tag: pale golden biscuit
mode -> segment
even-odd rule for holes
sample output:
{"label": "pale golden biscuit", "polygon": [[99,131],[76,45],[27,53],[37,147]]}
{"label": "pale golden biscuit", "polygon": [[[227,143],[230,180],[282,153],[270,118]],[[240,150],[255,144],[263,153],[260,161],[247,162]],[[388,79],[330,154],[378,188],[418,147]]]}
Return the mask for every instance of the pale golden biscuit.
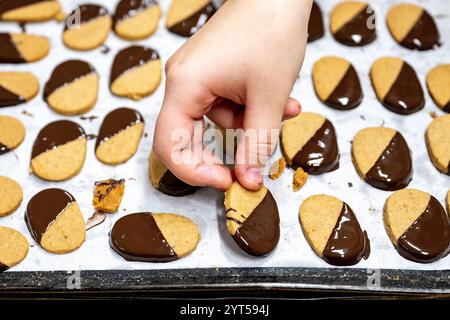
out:
{"label": "pale golden biscuit", "polygon": [[420,17],[424,9],[414,4],[408,3],[401,3],[391,7],[387,14],[387,24],[390,31],[392,35],[397,42],[401,42],[407,35],[414,26]]}
{"label": "pale golden biscuit", "polygon": [[429,155],[431,160],[436,168],[443,173],[450,175],[450,115],[446,115],[435,118],[429,126],[426,132],[425,137]]}
{"label": "pale golden biscuit", "polygon": [[434,101],[437,106],[443,110],[450,113],[450,64],[442,64],[435,67],[428,72],[427,77],[427,84],[428,90]]}
{"label": "pale golden biscuit", "polygon": [[[4,11],[0,13],[0,20],[8,21],[31,22],[38,22],[56,19],[57,15],[61,12],[61,7],[58,0],[48,0],[46,1],[36,1],[27,5],[21,6],[12,6],[12,9]],[[4,2],[11,1],[16,1],[20,4],[20,1],[14,0],[4,0]]]}
{"label": "pale golden biscuit", "polygon": [[188,18],[196,12],[200,10],[209,4],[211,0],[173,0],[169,9],[167,16],[166,25],[168,29],[177,24],[183,21]]}
{"label": "pale golden biscuit", "polygon": [[159,20],[161,16],[161,10],[159,5],[155,4],[139,12],[135,15],[119,20],[114,24],[114,30],[117,35],[122,38],[128,40],[137,40],[144,39],[152,35],[156,30],[158,26]]}
{"label": "pale golden biscuit", "polygon": [[23,33],[11,33],[10,35],[12,42],[15,46],[21,57],[27,62],[32,62],[40,60],[45,57],[48,53],[50,49],[50,43],[47,37],[27,34]]}
{"label": "pale golden biscuit", "polygon": [[380,101],[383,101],[389,91],[399,75],[404,63],[402,59],[393,57],[382,57],[375,61],[372,65],[370,73],[371,80],[377,96]]}
{"label": "pale golden biscuit", "polygon": [[[14,212],[18,208],[22,201],[23,197],[23,193],[22,189],[19,184],[15,181],[9,178],[0,175],[0,217],[8,215]],[[2,262],[1,258],[0,262]]]}
{"label": "pale golden biscuit", "polygon": [[269,173],[269,177],[273,180],[275,180],[279,178],[282,174],[284,171],[286,166],[286,162],[284,158],[280,158],[271,165]]}
{"label": "pale golden biscuit", "polygon": [[367,6],[367,3],[355,1],[343,1],[335,6],[331,13],[330,18],[330,28],[332,33],[338,32],[344,25],[350,21],[362,10]]}
{"label": "pale golden biscuit", "polygon": [[0,226],[0,272],[8,269],[18,264],[26,258],[29,248],[28,242],[24,235],[22,235],[19,231],[6,227]]}
{"label": "pale golden biscuit", "polygon": [[316,92],[318,96],[322,101],[326,101],[341,81],[351,64],[346,60],[342,58],[333,56],[328,56],[320,59],[314,64],[313,71],[313,77],[314,85]]}
{"label": "pale golden biscuit", "polygon": [[95,187],[93,201],[93,205],[95,210],[102,212],[112,213],[116,213],[121,203],[125,188],[125,180],[123,179],[119,180],[109,179],[108,180],[100,181],[95,182]]}
{"label": "pale golden biscuit", "polygon": [[300,190],[306,183],[308,178],[308,173],[304,172],[302,168],[298,167],[300,168],[297,168],[294,174],[293,181],[293,191],[296,192]]}
{"label": "pale golden biscuit", "polygon": [[157,225],[166,241],[176,254],[178,258],[181,258],[187,256],[195,250],[201,238],[197,225],[191,220],[183,216],[174,214],[164,213],[151,213]]}
{"label": "pale golden biscuit", "polygon": [[[25,137],[25,128],[21,121],[13,117],[0,115],[0,154],[5,153],[16,148],[21,144]],[[2,145],[4,146],[2,149]],[[6,148],[6,150],[3,149]]]}
{"label": "pale golden biscuit", "polygon": [[32,73],[28,72],[0,72],[0,86],[19,97],[24,102],[28,101],[35,97],[39,90],[39,81]]}
{"label": "pale golden biscuit", "polygon": [[167,171],[168,170],[166,166],[155,156],[153,151],[151,151],[149,159],[149,177],[152,184],[155,189],[158,189],[159,183],[159,182],[164,175]]}

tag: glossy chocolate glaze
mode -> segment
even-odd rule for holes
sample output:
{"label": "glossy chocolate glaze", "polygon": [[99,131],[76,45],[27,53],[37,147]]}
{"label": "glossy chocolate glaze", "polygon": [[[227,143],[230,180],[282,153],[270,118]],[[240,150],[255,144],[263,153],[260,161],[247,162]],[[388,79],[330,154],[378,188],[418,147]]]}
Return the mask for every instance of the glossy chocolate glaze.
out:
{"label": "glossy chocolate glaze", "polygon": [[22,56],[15,45],[10,34],[8,33],[0,33],[0,63],[25,63],[27,62]]}
{"label": "glossy chocolate glaze", "polygon": [[110,233],[110,244],[114,251],[115,251],[125,259],[131,261],[154,262],[170,262],[178,259],[177,255],[167,242],[157,225],[151,213],[134,213],[120,218],[114,225]]}
{"label": "glossy chocolate glaze", "polygon": [[37,3],[46,1],[50,1],[48,0],[2,0],[4,1],[0,1],[0,17],[1,19],[1,15],[9,11]]}
{"label": "glossy chocolate glaze", "polygon": [[25,215],[25,221],[32,236],[39,244],[43,234],[60,213],[64,211],[71,203],[75,201],[74,197],[65,190],[54,188],[43,190],[36,194],[28,203]]}
{"label": "glossy chocolate glaze", "polygon": [[321,10],[318,4],[314,0],[312,7],[308,25],[308,42],[311,42],[323,37],[324,33],[324,26],[322,14]]}
{"label": "glossy chocolate glaze", "polygon": [[421,15],[418,20],[408,33],[404,39],[399,44],[409,49],[418,50],[422,51],[432,49],[436,46],[440,46],[439,42],[440,36],[436,25],[433,18],[427,11],[423,10]]}
{"label": "glossy chocolate glaze", "polygon": [[333,34],[334,38],[339,42],[344,44],[348,46],[363,46],[372,42],[376,39],[376,27],[371,28],[368,24],[373,24],[375,27],[375,19],[376,18],[372,17],[374,10],[370,7],[366,6],[348,22],[343,25],[337,32]]}
{"label": "glossy chocolate glaze", "polygon": [[47,101],[48,97],[55,91],[59,88],[64,86],[72,82],[81,77],[89,74],[94,72],[95,74],[95,69],[89,64],[83,61],[79,60],[68,60],[58,65],[53,71],[49,79],[45,85],[44,90],[44,100]]}
{"label": "glossy chocolate glaze", "polygon": [[138,111],[128,108],[119,108],[112,111],[106,115],[102,123],[96,142],[95,149],[97,149],[100,144],[106,141],[113,136],[117,134],[121,131],[136,124],[145,122],[142,116]]}
{"label": "glossy chocolate glaze", "polygon": [[148,8],[159,4],[156,0],[121,0],[118,4],[116,8],[115,13],[113,17],[113,23],[114,27],[118,22],[134,16],[138,14],[142,11]]}
{"label": "glossy chocolate glaze", "polygon": [[131,46],[124,49],[119,52],[114,59],[111,71],[110,78],[110,85],[120,76],[129,70],[137,67],[141,66],[150,61],[159,59],[158,53],[153,49],[140,46]]}
{"label": "glossy chocolate glaze", "polygon": [[412,164],[411,153],[403,136],[398,131],[391,140],[386,148],[372,167],[366,174],[365,181],[376,188],[389,191],[395,191],[406,187],[412,179],[413,173],[413,168]]}
{"label": "glossy chocolate glaze", "polygon": [[335,109],[340,110],[349,110],[357,107],[362,101],[363,95],[359,79],[355,69],[351,64],[343,76],[343,77],[327,99],[324,102],[329,106]]}
{"label": "glossy chocolate glaze", "polygon": [[357,264],[362,258],[367,259],[370,254],[370,242],[365,231],[363,232],[352,209],[344,202],[340,215],[323,251],[322,254],[323,259],[328,263],[332,265],[343,266],[348,266]]}
{"label": "glossy chocolate glaze", "polygon": [[11,150],[8,147],[0,142],[0,155],[2,155],[7,153]]}
{"label": "glossy chocolate glaze", "polygon": [[450,230],[449,219],[443,208],[436,198],[431,196],[426,209],[419,217],[403,234],[398,240],[396,248],[403,257],[409,260],[422,263],[431,263],[443,257],[448,253],[450,242]]}
{"label": "glossy chocolate glaze", "polygon": [[13,106],[26,102],[24,98],[19,96],[13,92],[10,91],[0,85],[0,108],[3,107]]}
{"label": "glossy chocolate glaze", "polygon": [[197,187],[187,184],[181,180],[176,177],[170,170],[167,170],[161,178],[158,184],[158,190],[167,195],[179,197],[189,195],[195,193],[197,189]]}
{"label": "glossy chocolate glaze", "polygon": [[316,175],[335,170],[339,167],[339,152],[335,130],[331,122],[327,118],[323,125],[316,132],[313,136],[292,159],[292,166],[295,170],[299,167],[310,174]]}
{"label": "glossy chocolate glaze", "polygon": [[185,37],[189,37],[196,33],[212,16],[216,11],[212,3],[209,3],[204,7],[199,10],[186,19],[169,27],[168,30],[173,33]]}
{"label": "glossy chocolate glaze", "polygon": [[8,266],[0,262],[0,273],[8,270],[9,268]]}
{"label": "glossy chocolate glaze", "polygon": [[100,17],[110,15],[107,9],[101,6],[93,4],[83,4],[78,7],[71,12],[67,17],[64,24],[64,30],[72,29],[73,28],[77,28],[84,23],[85,23]]}
{"label": "glossy chocolate glaze", "polygon": [[59,146],[75,140],[79,138],[86,138],[86,135],[82,127],[75,123],[71,121],[67,120],[61,120],[50,123],[41,130],[38,135],[34,143],[32,151],[32,159],[41,154],[47,151]]}

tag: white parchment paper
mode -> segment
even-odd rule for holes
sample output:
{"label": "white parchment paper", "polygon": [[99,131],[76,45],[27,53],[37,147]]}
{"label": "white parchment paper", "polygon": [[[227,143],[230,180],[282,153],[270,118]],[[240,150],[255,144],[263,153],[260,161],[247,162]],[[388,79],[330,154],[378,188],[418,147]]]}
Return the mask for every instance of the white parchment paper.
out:
{"label": "white parchment paper", "polygon": [[[121,40],[111,32],[106,42],[111,51],[104,55],[100,49],[88,52],[77,52],[67,49],[61,42],[62,25],[55,22],[27,25],[27,32],[44,35],[51,39],[50,55],[37,63],[20,65],[0,65],[0,71],[28,70],[39,76],[41,91],[36,98],[24,105],[0,109],[0,114],[17,116],[27,126],[26,139],[18,149],[0,157],[0,175],[8,176],[18,181],[24,189],[24,201],[14,214],[0,219],[0,225],[16,228],[25,234],[31,246],[27,259],[10,271],[117,269],[147,269],[215,267],[330,267],[316,256],[305,240],[298,221],[298,209],[302,201],[312,194],[325,193],[341,198],[353,208],[362,227],[367,230],[373,250],[368,260],[360,262],[356,267],[368,268],[445,269],[450,268],[450,256],[432,264],[424,265],[408,261],[399,256],[386,235],[382,220],[382,210],[385,200],[391,193],[374,189],[359,178],[352,164],[350,155],[351,141],[359,129],[383,124],[401,131],[412,150],[415,174],[410,186],[429,192],[443,203],[447,191],[450,187],[450,177],[440,174],[432,165],[427,154],[424,139],[425,129],[432,120],[429,113],[444,114],[434,104],[426,91],[426,106],[421,112],[408,116],[401,116],[388,111],[377,101],[368,76],[371,63],[382,55],[394,55],[403,58],[414,67],[425,90],[425,77],[428,70],[440,63],[450,63],[450,7],[445,0],[414,1],[426,7],[436,19],[443,44],[439,49],[426,52],[415,52],[400,47],[391,37],[385,24],[387,9],[398,0],[370,1],[377,13],[377,41],[362,48],[346,47],[334,41],[328,29],[330,9],[339,1],[318,1],[323,11],[326,27],[325,37],[308,45],[306,57],[299,79],[293,89],[292,96],[300,100],[304,110],[318,112],[328,117],[336,127],[341,155],[340,168],[334,172],[311,177],[301,191],[296,193],[292,191],[292,170],[287,170],[278,181],[265,180],[278,203],[281,221],[281,238],[277,248],[269,257],[257,258],[248,256],[239,249],[226,230],[223,209],[223,193],[210,189],[201,189],[194,195],[179,199],[167,196],[153,189],[147,177],[147,164],[155,121],[162,103],[164,88],[163,83],[153,95],[138,102],[114,97],[108,89],[110,67],[116,52],[132,43]],[[144,116],[146,136],[142,140],[137,154],[125,164],[113,167],[101,164],[94,156],[94,141],[89,142],[86,162],[81,173],[69,181],[58,183],[45,182],[29,174],[28,170],[32,145],[40,129],[49,122],[64,118],[78,122],[90,134],[97,134],[103,117],[111,110],[122,106],[137,108]],[[66,189],[75,196],[86,220],[94,212],[91,204],[94,181],[113,177],[127,179],[125,195],[119,212],[109,216],[103,224],[88,231],[86,241],[78,251],[62,255],[49,254],[39,247],[31,237],[24,222],[24,213],[28,200],[36,193],[44,188],[55,187]],[[198,223],[202,238],[196,251],[186,258],[166,264],[127,262],[110,249],[108,233],[113,223],[126,214],[143,211],[181,213]],[[99,116],[91,122],[77,117],[65,117],[55,113],[42,100],[42,88],[56,65],[65,60],[74,58],[83,59],[94,65],[100,75],[100,92],[97,105],[87,116]],[[362,104],[356,109],[345,112],[333,110],[323,105],[314,94],[311,78],[312,64],[323,55],[343,56],[353,63],[360,77],[365,97]],[[138,43],[157,49],[164,63],[185,40],[168,32],[164,25],[164,16],[155,35]],[[0,23],[0,31],[20,31],[18,24]],[[86,1],[62,0],[65,11],[71,10],[75,5]],[[101,4],[113,11],[117,1],[90,1]],[[163,12],[167,13],[170,0],[160,0]],[[274,160],[281,155],[278,150]],[[25,110],[33,116],[23,114]]]}

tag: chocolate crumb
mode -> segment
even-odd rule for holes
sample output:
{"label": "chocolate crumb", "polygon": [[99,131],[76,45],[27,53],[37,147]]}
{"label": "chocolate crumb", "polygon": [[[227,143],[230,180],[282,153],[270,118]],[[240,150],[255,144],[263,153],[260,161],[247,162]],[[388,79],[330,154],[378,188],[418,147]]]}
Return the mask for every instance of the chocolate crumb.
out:
{"label": "chocolate crumb", "polygon": [[97,138],[97,135],[93,134],[89,134],[87,135],[86,136],[87,140],[93,140]]}
{"label": "chocolate crumb", "polygon": [[434,119],[438,117],[438,114],[436,112],[432,111],[433,112],[429,112],[429,114],[432,119]]}
{"label": "chocolate crumb", "polygon": [[92,116],[80,116],[80,119],[83,120],[87,120],[91,122],[92,121],[98,118],[99,117],[94,115]]}
{"label": "chocolate crumb", "polygon": [[23,109],[22,114],[32,117],[34,117],[34,115],[26,110],[24,110]]}
{"label": "chocolate crumb", "polygon": [[104,44],[101,48],[101,50],[100,50],[102,54],[107,54],[109,53],[111,49],[107,46],[105,45]]}
{"label": "chocolate crumb", "polygon": [[353,186],[354,185],[350,182],[347,183],[347,184],[349,188],[352,188]]}

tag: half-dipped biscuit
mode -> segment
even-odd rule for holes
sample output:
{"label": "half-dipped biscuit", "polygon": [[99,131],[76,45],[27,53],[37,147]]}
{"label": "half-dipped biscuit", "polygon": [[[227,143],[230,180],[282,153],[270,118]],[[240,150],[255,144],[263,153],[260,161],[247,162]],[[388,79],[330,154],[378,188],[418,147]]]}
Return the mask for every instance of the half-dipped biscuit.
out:
{"label": "half-dipped biscuit", "polygon": [[304,112],[294,118],[287,120],[284,124],[281,131],[281,145],[283,153],[288,165],[296,169],[300,167],[306,172],[310,174],[320,174],[334,170],[339,167],[339,152],[336,134],[334,127],[330,121],[324,117],[316,113]]}
{"label": "half-dipped biscuit", "polygon": [[387,200],[384,207],[384,223],[386,231],[390,239],[401,256],[409,260],[422,263],[428,263],[433,262],[443,257],[448,253],[450,242],[450,229],[449,218],[444,209],[437,199],[425,192],[413,189],[405,189],[394,192]]}
{"label": "half-dipped biscuit", "polygon": [[428,72],[426,81],[428,90],[434,101],[437,106],[445,112],[450,113],[450,64],[442,64],[435,67]]}
{"label": "half-dipped biscuit", "polygon": [[338,42],[348,46],[364,46],[374,41],[376,37],[375,16],[373,8],[364,2],[356,1],[342,1],[333,8],[330,18],[330,29],[333,36]]}
{"label": "half-dipped biscuit", "polygon": [[149,95],[155,91],[161,82],[162,71],[162,67],[159,55],[154,49],[138,46],[131,46],[120,51],[115,58],[111,69],[110,80],[110,88],[112,93],[118,96],[127,97],[135,100],[139,100],[144,97]]}
{"label": "half-dipped biscuit", "polygon": [[0,72],[0,108],[2,107],[13,106],[24,103],[30,100],[35,97],[39,90],[39,81],[32,73],[28,72]]}
{"label": "half-dipped biscuit", "polygon": [[130,159],[136,152],[142,136],[144,128],[144,119],[138,111],[128,108],[118,108],[106,115],[103,121],[96,141],[95,152],[97,158],[104,163],[112,165],[124,163]]}
{"label": "half-dipped biscuit", "polygon": [[317,1],[313,1],[313,3],[312,7],[308,24],[308,42],[312,42],[323,37],[324,33],[324,24],[322,15],[322,11],[317,3]]}
{"label": "half-dipped biscuit", "polygon": [[58,65],[53,71],[44,88],[44,99],[53,110],[59,113],[69,115],[73,115],[85,113],[93,108],[97,100],[99,85],[99,77],[93,66],[86,62],[79,60],[68,60]]}
{"label": "half-dipped biscuit", "polygon": [[33,35],[22,33],[0,33],[0,63],[27,63],[37,61],[45,57],[48,53],[50,49],[50,44],[48,38],[41,36]]}
{"label": "half-dipped biscuit", "polygon": [[211,0],[172,0],[172,2],[167,15],[166,26],[169,31],[175,34],[185,37],[189,37],[196,33],[212,16],[216,10]]}
{"label": "half-dipped biscuit", "polygon": [[100,212],[113,213],[117,212],[118,209],[122,200],[125,188],[125,180],[123,179],[118,180],[112,179],[107,179],[109,180],[96,181],[94,190],[93,205],[95,210]]}
{"label": "half-dipped biscuit", "polygon": [[18,208],[22,201],[23,197],[23,191],[20,185],[15,181],[7,177],[0,176],[0,217],[8,215],[14,212]]}
{"label": "half-dipped biscuit", "polygon": [[4,0],[0,2],[0,20],[6,21],[35,22],[46,21],[52,19],[56,19],[61,12],[61,7],[58,0]]}
{"label": "half-dipped biscuit", "polygon": [[26,258],[29,248],[28,242],[24,235],[18,231],[11,228],[0,226],[0,272],[3,272],[18,264]]}
{"label": "half-dipped biscuit", "polygon": [[31,170],[34,174],[42,179],[50,181],[62,181],[72,178],[80,172],[83,166],[86,157],[87,141],[86,135],[82,127],[75,123],[67,120],[59,120],[46,125],[39,133],[34,143],[31,156]]}
{"label": "half-dipped biscuit", "polygon": [[66,17],[64,27],[63,36],[62,36],[64,44],[71,49],[83,51],[90,50],[98,47],[104,43],[112,27],[112,19],[107,9],[101,6],[92,4],[84,4],[76,8]]}
{"label": "half-dipped biscuit", "polygon": [[122,0],[117,4],[113,19],[113,28],[116,34],[120,37],[127,40],[135,40],[144,39],[150,36],[156,31],[161,14],[160,6],[156,0]]}
{"label": "half-dipped biscuit", "polygon": [[356,135],[352,143],[352,156],[355,167],[361,178],[374,187],[379,189],[392,191],[404,188],[408,185],[412,178],[413,172],[411,153],[406,141],[400,132],[390,128],[382,127],[371,127],[360,130]]}
{"label": "half-dipped biscuit", "polygon": [[434,119],[427,129],[425,136],[426,143],[429,155],[432,162],[437,169],[441,172],[445,174],[450,175],[450,115],[444,115]]}
{"label": "half-dipped biscuit", "polygon": [[188,195],[192,194],[196,192],[197,188],[186,183],[179,179],[155,156],[152,151],[149,158],[149,177],[152,184],[154,188],[167,195],[179,197]]}
{"label": "half-dipped biscuit", "polygon": [[270,191],[264,186],[258,191],[250,191],[241,186],[238,182],[234,182],[225,192],[224,206],[226,211],[227,227],[234,240],[242,250],[253,256],[260,256],[265,255],[274,250],[278,243],[280,235],[280,222],[277,204]]}
{"label": "half-dipped biscuit", "polygon": [[355,69],[352,64],[343,58],[331,56],[320,58],[314,65],[313,70],[313,81],[316,94],[322,102],[331,107],[338,110],[348,110],[357,107],[362,101],[363,95],[359,79]]}
{"label": "half-dipped biscuit", "polygon": [[299,216],[303,232],[308,242],[317,255],[331,265],[346,266],[357,264],[362,258],[367,259],[370,254],[370,243],[366,231],[363,232],[355,215],[349,205],[339,199],[332,196],[322,194],[309,197],[301,204]]}
{"label": "half-dipped biscuit", "polygon": [[85,240],[85,224],[83,216],[75,199],[70,193],[64,190],[56,188],[49,188],[41,191],[34,195],[28,203],[25,215],[25,219],[29,232],[37,243],[45,250],[52,253],[62,254],[76,250],[82,245]]}
{"label": "half-dipped biscuit", "polygon": [[114,225],[110,233],[110,244],[114,251],[115,251],[125,259],[131,261],[154,262],[170,262],[184,257],[190,254],[195,250],[200,239],[200,234],[196,225],[193,221],[181,215],[166,213],[134,213],[120,218]]}
{"label": "half-dipped biscuit", "polygon": [[21,121],[13,117],[0,115],[0,155],[4,154],[18,147],[23,141],[25,137],[25,128]]}
{"label": "half-dipped biscuit", "polygon": [[393,37],[401,46],[414,50],[428,50],[438,45],[440,37],[437,27],[433,18],[425,9],[417,5],[409,3],[400,3],[391,7],[387,15],[387,24],[390,32]]}
{"label": "half-dipped biscuit", "polygon": [[382,57],[375,61],[372,66],[370,73],[371,81],[378,99],[385,107],[391,111],[402,115],[406,115],[414,113],[422,109],[425,103],[424,97],[424,93],[415,71],[407,62],[399,58],[391,57]]}

